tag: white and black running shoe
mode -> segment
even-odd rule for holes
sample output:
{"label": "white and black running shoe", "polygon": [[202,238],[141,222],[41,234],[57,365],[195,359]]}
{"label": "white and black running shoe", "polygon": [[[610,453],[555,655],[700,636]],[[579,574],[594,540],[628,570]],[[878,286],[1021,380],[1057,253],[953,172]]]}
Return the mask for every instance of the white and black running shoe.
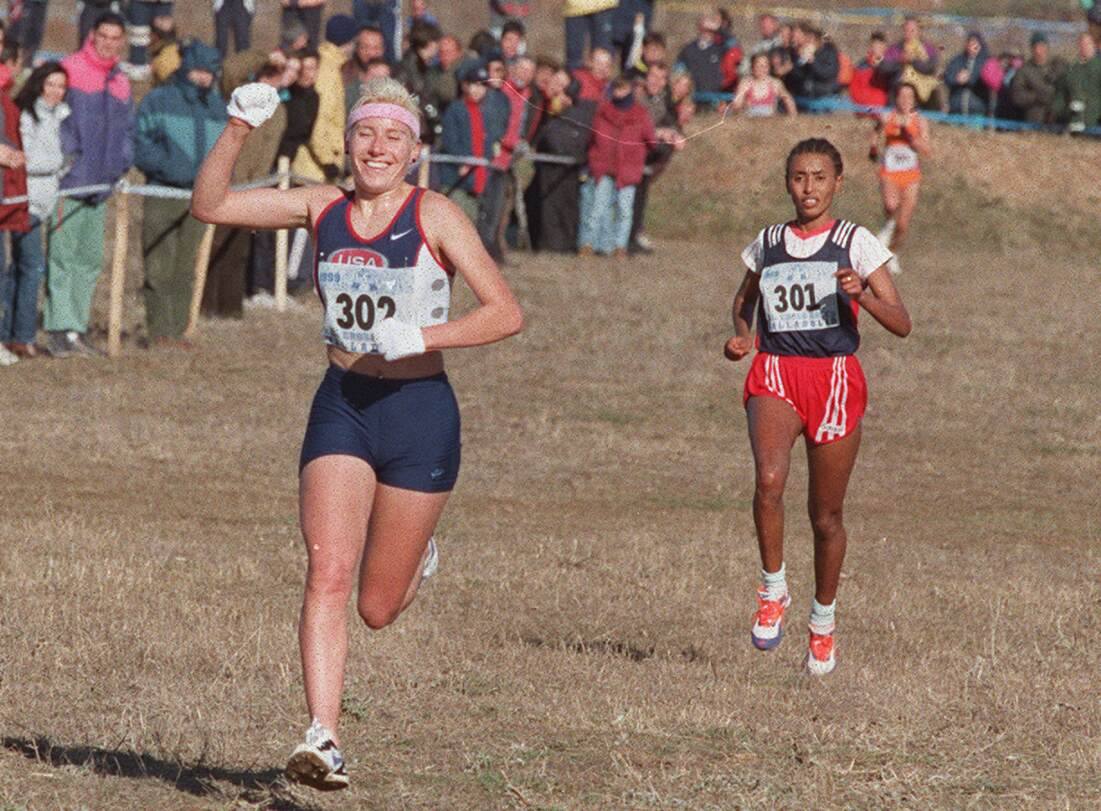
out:
{"label": "white and black running shoe", "polygon": [[349,782],[342,754],[333,739],[331,732],[315,718],[306,733],[305,742],[297,746],[290,757],[285,769],[286,777],[292,781],[322,791],[332,791],[348,788]]}

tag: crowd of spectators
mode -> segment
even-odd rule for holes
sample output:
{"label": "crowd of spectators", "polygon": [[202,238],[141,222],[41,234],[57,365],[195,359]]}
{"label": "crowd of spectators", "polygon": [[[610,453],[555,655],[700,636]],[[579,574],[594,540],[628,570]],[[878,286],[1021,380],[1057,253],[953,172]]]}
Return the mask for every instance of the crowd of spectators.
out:
{"label": "crowd of spectators", "polygon": [[[792,115],[815,100],[845,96],[860,105],[885,106],[901,84],[911,85],[925,109],[1065,126],[1073,132],[1096,126],[1101,118],[1101,64],[1094,38],[1101,35],[1101,9],[1084,0],[1091,24],[1070,64],[1052,56],[1044,33],[1033,34],[1028,57],[1007,50],[994,56],[980,31],[970,32],[950,60],[910,17],[895,39],[876,31],[856,63],[815,23],[760,14],[754,43],[742,46],[724,9],[700,15],[694,39],[676,46],[652,26],[653,0],[565,0],[562,57],[529,53],[526,26],[531,0],[489,0],[483,29],[445,33],[427,0],[412,0],[403,12],[400,0],[353,0],[351,15],[327,13],[325,0],[283,0],[279,41],[274,48],[252,46],[255,0],[210,0],[216,41],[209,45],[177,32],[173,2],[158,0],[121,0],[87,0],[80,6],[78,50],[58,62],[40,59],[48,0],[8,0],[8,30],[0,25],[0,154],[5,198],[30,198],[0,207],[5,257],[0,277],[0,365],[40,354],[36,336],[41,322],[47,352],[54,357],[101,354],[88,336],[92,296],[101,270],[108,192],[87,187],[110,187],[134,167],[168,194],[144,197],[141,241],[148,344],[185,347],[194,257],[204,229],[189,215],[187,196],[202,160],[227,123],[225,102],[234,89],[254,80],[275,86],[284,102],[278,114],[251,137],[233,176],[239,184],[269,177],[281,156],[290,160],[293,174],[306,181],[339,182],[348,176],[344,153],[345,119],[366,80],[393,75],[418,96],[425,121],[423,139],[434,159],[413,172],[467,211],[490,255],[503,262],[512,248],[625,257],[653,249],[645,233],[646,207],[653,185],[684,142],[683,129],[700,108],[717,108],[751,116]],[[275,246],[272,234],[218,227],[201,305],[207,314],[240,318],[246,299],[272,289]],[[539,153],[533,174],[516,168],[526,153]],[[140,87],[141,103],[135,105],[131,81]],[[298,272],[299,284],[309,285],[309,272]],[[42,278],[46,278],[44,304],[38,304]]]}

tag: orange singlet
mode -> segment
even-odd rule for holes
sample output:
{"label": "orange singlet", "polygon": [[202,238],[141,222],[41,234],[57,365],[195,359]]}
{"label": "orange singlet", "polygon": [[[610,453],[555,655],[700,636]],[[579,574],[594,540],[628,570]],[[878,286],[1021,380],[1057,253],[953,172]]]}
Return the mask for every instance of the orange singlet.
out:
{"label": "orange singlet", "polygon": [[885,145],[880,170],[880,177],[903,189],[921,181],[921,173],[919,157],[912,145],[912,139],[920,135],[920,117],[918,113],[911,113],[905,128],[901,124],[897,112],[892,110],[882,120]]}

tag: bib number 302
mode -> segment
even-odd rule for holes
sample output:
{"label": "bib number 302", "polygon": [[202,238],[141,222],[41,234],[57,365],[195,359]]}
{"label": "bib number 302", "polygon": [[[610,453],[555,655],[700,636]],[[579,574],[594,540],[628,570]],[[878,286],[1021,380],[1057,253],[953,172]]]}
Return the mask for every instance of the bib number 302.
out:
{"label": "bib number 302", "polygon": [[335,302],[342,310],[334,323],[341,329],[350,329],[354,327],[367,331],[372,329],[377,316],[380,320],[394,316],[396,308],[396,302],[389,296],[382,296],[375,300],[369,295],[364,294],[353,297],[350,293],[341,293],[336,297]]}

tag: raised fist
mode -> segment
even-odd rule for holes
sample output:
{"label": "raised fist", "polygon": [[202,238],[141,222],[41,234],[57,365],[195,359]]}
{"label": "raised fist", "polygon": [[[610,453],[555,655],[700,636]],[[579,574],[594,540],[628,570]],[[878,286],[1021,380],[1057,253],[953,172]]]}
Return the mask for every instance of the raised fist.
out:
{"label": "raised fist", "polygon": [[272,116],[280,103],[278,91],[270,85],[263,83],[251,83],[239,87],[233,91],[230,102],[227,106],[227,112],[230,117],[240,119],[253,128],[259,127]]}

